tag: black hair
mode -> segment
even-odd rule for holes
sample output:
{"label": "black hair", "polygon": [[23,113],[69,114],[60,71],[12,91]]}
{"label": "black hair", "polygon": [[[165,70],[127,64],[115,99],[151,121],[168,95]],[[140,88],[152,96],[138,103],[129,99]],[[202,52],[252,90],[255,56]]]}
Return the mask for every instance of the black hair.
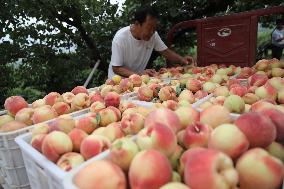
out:
{"label": "black hair", "polygon": [[276,21],[276,25],[284,25],[284,19],[277,19]]}
{"label": "black hair", "polygon": [[134,22],[136,21],[140,23],[141,24],[145,22],[147,16],[150,16],[154,18],[158,18],[158,14],[156,10],[153,7],[149,6],[143,6],[139,8],[138,8],[134,14],[134,17],[132,21]]}

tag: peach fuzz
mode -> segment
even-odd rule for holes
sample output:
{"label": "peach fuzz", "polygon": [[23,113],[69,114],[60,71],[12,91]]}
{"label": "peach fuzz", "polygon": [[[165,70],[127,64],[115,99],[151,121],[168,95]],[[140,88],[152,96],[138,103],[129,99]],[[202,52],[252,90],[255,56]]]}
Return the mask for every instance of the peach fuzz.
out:
{"label": "peach fuzz", "polygon": [[44,97],[45,101],[45,104],[48,105],[52,106],[57,102],[62,102],[63,100],[63,98],[59,93],[55,92],[51,92],[49,93]]}
{"label": "peach fuzz", "polygon": [[137,95],[139,100],[144,101],[150,102],[152,99],[154,94],[152,90],[147,86],[143,86],[138,89],[138,93]]}
{"label": "peach fuzz", "polygon": [[65,171],[69,171],[74,168],[78,167],[80,165],[84,162],[84,159],[82,155],[78,153],[74,152],[69,152],[61,156],[59,160],[58,160],[56,164],[57,164],[57,166],[61,168],[61,169]]}
{"label": "peach fuzz", "polygon": [[129,138],[122,138],[114,141],[114,142],[110,147],[110,153],[108,159],[112,162],[119,166],[123,171],[128,171],[131,163],[136,154],[139,152],[139,149],[136,143]]}
{"label": "peach fuzz", "polygon": [[162,87],[159,92],[158,95],[160,100],[162,101],[171,100],[175,100],[177,99],[175,90],[173,88],[169,86],[164,86],[166,87]]}
{"label": "peach fuzz", "polygon": [[51,107],[56,111],[58,115],[61,115],[70,113],[71,109],[69,105],[70,104],[68,104],[65,102],[57,102]]}
{"label": "peach fuzz", "polygon": [[284,144],[284,113],[279,110],[275,109],[265,109],[260,112],[261,113],[269,117],[275,126],[276,128],[276,141],[281,143]]}
{"label": "peach fuzz", "polygon": [[76,86],[76,87],[72,89],[71,94],[72,92],[75,96],[76,95],[80,93],[83,93],[88,94],[88,92],[86,88],[87,87],[81,86]]}
{"label": "peach fuzz", "polygon": [[4,106],[7,111],[13,116],[15,116],[17,112],[24,108],[27,108],[28,106],[28,104],[23,97],[19,96],[12,96],[8,98],[7,98],[4,103]]}
{"label": "peach fuzz", "polygon": [[168,157],[172,155],[176,148],[177,144],[177,140],[176,136],[172,130],[168,127],[160,123],[156,123],[153,127],[149,128],[145,128],[140,131],[137,136],[137,141],[136,141],[140,149],[145,150],[150,149],[154,149],[159,151]]}
{"label": "peach fuzz", "polygon": [[144,126],[145,117],[142,115],[138,113],[132,113],[130,114],[125,115],[127,116],[122,117],[121,124],[121,128],[126,135],[134,135],[138,133]]}
{"label": "peach fuzz", "polygon": [[248,78],[248,84],[251,86],[255,86],[259,87],[265,84],[268,80],[268,79],[267,75],[261,74],[257,74],[257,73],[253,75]]}
{"label": "peach fuzz", "polygon": [[258,148],[253,149],[249,150],[242,155],[238,160],[236,166],[239,176],[240,184],[240,188],[251,189],[275,189],[280,187],[283,181],[284,171],[283,163],[278,159],[268,154],[264,149]]}
{"label": "peach fuzz", "polygon": [[190,90],[184,89],[180,94],[178,98],[178,101],[186,100],[187,101],[191,104],[195,102],[195,99],[193,94]]}
{"label": "peach fuzz", "polygon": [[34,109],[34,112],[32,118],[33,123],[35,124],[45,121],[56,118],[57,117],[58,117],[57,113],[54,109],[47,105],[43,106],[42,106],[38,108]]}
{"label": "peach fuzz", "polygon": [[66,92],[62,94],[63,102],[64,102],[70,105],[72,101],[75,96],[73,93],[69,92]]}
{"label": "peach fuzz", "polygon": [[241,154],[247,150],[249,146],[249,142],[246,137],[239,128],[232,124],[223,124],[214,129],[209,138],[208,144],[208,148],[213,149],[219,150],[223,152],[229,156],[233,159],[234,159],[238,158]]}
{"label": "peach fuzz", "polygon": [[188,125],[185,130],[180,131],[177,135],[179,144],[180,144],[187,149],[197,147],[207,147],[209,137],[212,130],[213,129],[209,126],[205,124],[203,124],[199,122],[195,122],[195,123]]}
{"label": "peach fuzz", "polygon": [[118,166],[111,162],[106,160],[97,160],[99,161],[94,161],[90,163],[81,169],[75,174],[74,179],[74,183],[78,188],[83,189],[125,189],[127,188],[127,184],[125,176],[123,172]]}
{"label": "peach fuzz", "polygon": [[48,159],[51,161],[56,162],[60,157],[62,155],[68,152],[71,152],[73,147],[72,142],[68,135],[63,132],[59,131],[54,131],[46,135],[45,137],[42,144],[42,152],[46,157]]}
{"label": "peach fuzz", "polygon": [[95,118],[90,116],[86,116],[88,117],[85,117],[75,120],[75,126],[77,129],[81,129],[82,130],[88,134],[90,134],[97,128],[98,124],[98,120]]}
{"label": "peach fuzz", "polygon": [[76,152],[80,152],[80,146],[84,138],[85,138],[89,135],[87,133],[80,129],[76,128],[74,128],[68,135],[70,138],[72,142],[73,146],[73,151]]}
{"label": "peach fuzz", "polygon": [[171,182],[167,184],[166,184],[159,188],[162,189],[191,189],[189,187],[179,182]]}
{"label": "peach fuzz", "polygon": [[200,90],[201,88],[201,82],[198,80],[194,78],[189,78],[186,83],[186,88],[191,91],[194,92],[196,92]]}
{"label": "peach fuzz", "polygon": [[142,79],[141,76],[140,76],[136,74],[133,74],[129,76],[130,81],[132,82],[134,87],[140,87],[142,83]]}
{"label": "peach fuzz", "polygon": [[179,118],[182,128],[186,128],[188,125],[192,124],[197,121],[199,121],[199,112],[193,108],[191,107],[179,107],[175,112],[176,114]]}
{"label": "peach fuzz", "polygon": [[75,126],[75,121],[71,118],[72,119],[68,118],[60,117],[56,119],[50,123],[49,124],[50,128],[50,132],[55,130],[60,131],[61,131],[67,134],[71,132],[71,131]]}
{"label": "peach fuzz", "polygon": [[231,119],[229,110],[222,106],[218,105],[213,105],[204,109],[200,114],[200,122],[206,124],[207,124],[213,128],[215,128],[224,123],[231,123]]}
{"label": "peach fuzz", "polygon": [[80,149],[80,153],[81,153],[85,160],[87,160],[93,157],[106,150],[110,147],[111,144],[109,139],[103,136],[99,135],[90,135],[83,139],[83,140],[81,143]]}
{"label": "peach fuzz", "polygon": [[145,150],[147,151],[142,151],[137,154],[132,161],[130,167],[128,175],[129,179],[129,182],[132,189],[139,189],[143,188],[152,189],[157,189],[164,185],[165,184],[171,181],[172,173],[172,169],[169,160],[164,155],[159,152],[155,150]]}
{"label": "peach fuzz", "polygon": [[220,189],[237,188],[238,180],[238,174],[234,167],[233,162],[230,157],[223,153],[222,152],[210,149],[206,149],[201,152],[196,153],[189,158],[188,159],[185,165],[184,178],[186,185],[194,189]]}
{"label": "peach fuzz", "polygon": [[45,100],[43,99],[37,99],[39,100],[35,100],[32,104],[32,108],[38,108],[38,107],[46,105]]}
{"label": "peach fuzz", "polygon": [[117,108],[110,106],[100,111],[99,112],[98,114],[100,117],[99,125],[103,127],[104,127],[111,123],[116,122],[121,120],[121,113]]}
{"label": "peach fuzz", "polygon": [[176,113],[171,110],[164,108],[159,108],[149,113],[147,117],[145,119],[144,126],[145,128],[149,128],[153,127],[156,123],[160,123],[172,129],[173,132],[176,133],[178,131],[182,128],[179,117],[178,117]]}
{"label": "peach fuzz", "polygon": [[20,110],[20,112],[19,110],[15,116],[15,120],[18,121],[25,123],[27,125],[32,125],[33,123],[32,118],[34,111],[34,109],[32,108],[24,108]]}
{"label": "peach fuzz", "polygon": [[250,112],[242,115],[235,121],[235,125],[244,133],[248,140],[250,145],[250,148],[257,147],[262,147],[264,148],[270,145],[276,138],[276,128],[271,119],[263,114],[256,112]]}
{"label": "peach fuzz", "polygon": [[48,134],[40,134],[33,136],[30,143],[31,143],[31,146],[37,150],[37,151],[42,152],[42,146],[44,139],[47,135]]}

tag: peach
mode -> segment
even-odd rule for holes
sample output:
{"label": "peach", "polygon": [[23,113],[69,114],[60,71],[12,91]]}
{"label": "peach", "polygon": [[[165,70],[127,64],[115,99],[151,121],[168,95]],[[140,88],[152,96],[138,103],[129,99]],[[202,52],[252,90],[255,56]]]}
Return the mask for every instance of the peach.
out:
{"label": "peach", "polygon": [[72,89],[71,94],[72,92],[75,96],[76,95],[80,93],[83,93],[88,94],[88,92],[86,88],[87,87],[81,86],[76,86],[76,87]]}
{"label": "peach", "polygon": [[214,83],[216,83],[220,84],[224,82],[224,80],[222,76],[224,75],[215,74],[211,77],[211,81]]}
{"label": "peach", "polygon": [[254,74],[255,71],[251,68],[249,67],[245,67],[243,68],[242,68],[240,73],[238,74],[237,78],[240,79],[246,79],[250,77],[250,76]]}
{"label": "peach", "polygon": [[275,109],[265,109],[260,112],[261,113],[269,117],[275,126],[276,128],[276,141],[281,143],[284,144],[284,113],[279,110]]}
{"label": "peach", "polygon": [[84,117],[76,120],[75,122],[75,126],[77,129],[81,129],[82,130],[88,134],[90,134],[97,128],[98,124],[99,124],[97,119],[93,117],[89,116],[85,117]]}
{"label": "peach", "polygon": [[35,100],[32,104],[32,108],[36,108],[46,105],[45,100],[43,99],[37,99],[39,100]]}
{"label": "peach", "polygon": [[174,111],[178,108],[178,103],[176,101],[172,100],[166,100],[168,101],[164,101],[162,104],[164,107],[170,109]]}
{"label": "peach", "polygon": [[55,120],[50,123],[49,122],[50,130],[51,131],[55,131],[53,130],[60,131],[61,131],[67,134],[75,127],[75,121],[73,119],[60,117],[60,118],[55,119]]}
{"label": "peach", "polygon": [[255,68],[258,70],[262,71],[268,69],[270,61],[266,59],[262,59],[260,60],[255,64]]}
{"label": "peach", "polygon": [[168,183],[164,185],[161,187],[159,188],[162,189],[191,189],[189,187],[179,182],[171,182],[169,183]]}
{"label": "peach", "polygon": [[268,154],[264,149],[258,148],[253,149],[249,150],[242,155],[238,160],[236,166],[239,176],[240,184],[240,188],[253,189],[275,189],[280,187],[283,181],[284,172],[283,163],[278,159]]}
{"label": "peach", "polygon": [[63,102],[68,103],[66,104],[71,104],[72,101],[75,96],[72,92],[66,92],[62,94]]}
{"label": "peach", "polygon": [[269,59],[270,65],[269,64],[270,68],[279,68],[283,67],[283,64],[282,66],[281,61],[277,60],[279,59],[274,58],[270,60]]}
{"label": "peach", "polygon": [[144,116],[138,113],[130,113],[132,114],[127,114],[127,115],[122,117],[121,124],[121,128],[126,135],[134,135],[138,133],[144,126],[144,122],[145,118]]}
{"label": "peach", "polygon": [[177,170],[178,164],[178,162],[180,158],[183,153],[184,150],[183,149],[180,145],[177,145],[174,151],[170,157],[169,158],[171,165],[174,170]]}
{"label": "peach", "polygon": [[231,88],[231,86],[236,85],[240,85],[240,83],[241,85],[240,80],[236,79],[230,79],[227,81],[227,85],[230,90]]}
{"label": "peach", "polygon": [[1,115],[0,118],[0,129],[1,127],[1,126],[5,124],[6,123],[13,121],[14,119],[12,116],[8,115]]}
{"label": "peach", "polygon": [[207,101],[203,103],[197,108],[200,108],[202,110],[206,109],[206,108],[211,106],[214,104],[208,101]]}
{"label": "peach", "polygon": [[131,163],[136,154],[139,152],[139,149],[136,143],[134,142],[129,138],[122,138],[114,141],[114,142],[110,147],[110,153],[108,159],[112,162],[119,166],[123,171],[128,171]]}
{"label": "peach", "polygon": [[278,68],[272,68],[272,76],[275,77],[283,77],[284,75],[284,69]]}
{"label": "peach", "polygon": [[69,152],[65,154],[60,157],[56,164],[57,164],[57,166],[61,168],[61,169],[65,171],[69,171],[74,168],[78,167],[80,165],[84,162],[84,159],[82,155],[78,153],[74,152]]}
{"label": "peach", "polygon": [[233,87],[231,88],[229,93],[231,94],[229,95],[237,95],[241,97],[245,95],[247,92],[247,88],[244,86],[235,86],[237,87]]}
{"label": "peach", "polygon": [[130,79],[126,78],[124,79],[122,79],[119,84],[119,86],[122,92],[125,92],[129,90],[130,91],[132,91],[133,87],[133,84]]}
{"label": "peach", "polygon": [[211,82],[205,82],[204,84],[203,82],[202,88],[203,90],[209,93],[213,93],[215,89],[216,87],[217,89],[217,85],[215,83]]}
{"label": "peach", "polygon": [[51,107],[56,111],[58,115],[61,115],[70,113],[71,109],[69,105],[70,104],[68,104],[65,102],[57,102]]}
{"label": "peach", "polygon": [[222,152],[210,149],[207,149],[195,154],[188,159],[185,166],[184,177],[185,182],[188,187],[195,189],[221,189],[236,188],[238,181],[238,174],[234,167],[233,162],[230,157],[223,153]]}
{"label": "peach", "polygon": [[172,129],[174,132],[175,133],[182,128],[179,117],[178,117],[176,113],[168,109],[164,108],[159,108],[161,109],[157,109],[149,113],[149,114],[145,119],[144,126],[145,128],[149,128],[153,127],[156,123],[160,123]]}
{"label": "peach", "polygon": [[118,75],[114,75],[112,78],[113,82],[114,80],[115,85],[118,85],[120,82],[122,78],[122,77]]}
{"label": "peach", "polygon": [[72,142],[73,146],[73,151],[76,152],[80,152],[80,146],[84,138],[85,138],[89,135],[86,132],[80,129],[76,128],[75,128],[70,132],[69,132],[68,136],[69,136]]}
{"label": "peach", "polygon": [[235,123],[240,130],[245,134],[249,142],[250,146],[250,148],[257,147],[262,147],[264,148],[270,145],[276,138],[276,130],[275,126],[269,117],[268,117],[263,114],[256,112],[250,112],[242,115],[235,121]]}
{"label": "peach", "polygon": [[272,142],[266,149],[269,153],[271,155],[279,159],[283,162],[284,162],[284,146],[281,144],[276,142]]}
{"label": "peach", "polygon": [[52,106],[57,102],[62,102],[63,100],[63,98],[59,93],[55,92],[51,92],[44,97],[45,101],[45,104],[48,105]]}
{"label": "peach", "polygon": [[100,94],[103,99],[109,91],[110,93],[113,89],[113,86],[111,85],[102,85],[100,88]]}
{"label": "peach", "polygon": [[85,93],[79,93],[77,94],[76,94],[74,98],[72,100],[71,104],[71,108],[73,107],[75,110],[79,110],[87,108],[90,106],[90,97]]}
{"label": "peach", "polygon": [[120,122],[114,122],[110,124],[103,128],[106,128],[99,134],[106,137],[111,141],[109,142],[112,142],[117,139],[120,138],[121,138],[125,136],[123,131],[122,131]]}
{"label": "peach", "polygon": [[[223,124],[214,129],[209,138],[208,144],[208,148],[213,149],[219,150],[223,152],[229,156],[233,159],[234,159],[238,158],[241,154],[247,150],[249,146],[249,142],[246,137],[239,128],[232,124]],[[226,141],[225,143],[223,142]]]}
{"label": "peach", "polygon": [[56,111],[54,109],[47,105],[43,106],[42,106],[38,108],[34,109],[34,114],[33,112],[32,119],[33,123],[35,124],[45,121],[56,118],[58,116]]}
{"label": "peach", "polygon": [[19,110],[15,116],[15,120],[21,122],[25,123],[27,125],[31,125],[33,124],[32,117],[34,112],[33,108],[24,108],[20,110],[20,112]]}
{"label": "peach", "polygon": [[148,83],[150,79],[149,75],[142,75],[141,78],[143,83],[147,84]]}
{"label": "peach", "polygon": [[212,130],[211,127],[205,124],[199,123],[201,122],[197,122],[187,126],[185,130],[180,131],[177,135],[179,144],[180,144],[187,149],[195,147],[207,147],[208,139]]}
{"label": "peach", "polygon": [[42,152],[46,157],[48,159],[51,161],[56,162],[60,157],[62,155],[68,152],[71,152],[73,147],[72,142],[68,135],[63,132],[59,131],[54,131],[46,135],[45,137],[42,144]]}
{"label": "peach", "polygon": [[268,83],[271,85],[278,91],[283,88],[284,80],[283,78],[279,77],[274,77],[270,79],[269,78]]}
{"label": "peach", "polygon": [[245,103],[244,101],[240,96],[236,95],[231,95],[229,96],[225,99],[225,100],[223,105],[231,112],[237,113],[241,113],[244,112],[245,108]]}
{"label": "peach", "polygon": [[142,151],[137,154],[132,161],[129,170],[129,175],[128,173],[129,181],[130,185],[132,189],[139,189],[143,188],[152,189],[157,189],[164,185],[165,184],[171,181],[172,173],[172,169],[169,160],[164,155],[159,152],[155,150],[145,150],[147,151]]}
{"label": "peach", "polygon": [[166,87],[162,87],[159,92],[158,95],[160,100],[162,101],[171,100],[175,100],[177,99],[175,90],[173,88],[169,86],[164,86]]}
{"label": "peach", "polygon": [[181,182],[181,177],[176,171],[172,171],[172,177],[171,181],[174,182]]}
{"label": "peach", "polygon": [[106,85],[110,85],[114,86],[115,84],[115,82],[111,79],[107,79],[105,82]]}
{"label": "peach", "polygon": [[98,101],[100,102],[104,102],[104,99],[101,95],[99,91],[95,91],[95,92],[90,94],[89,96],[90,98],[91,104]]}
{"label": "peach", "polygon": [[261,101],[258,101],[252,104],[251,107],[251,111],[253,111],[257,112],[265,109],[273,108],[276,106],[272,103],[264,100],[259,100]]}
{"label": "peach", "polygon": [[164,125],[160,123],[156,123],[153,127],[149,128],[145,128],[141,130],[138,134],[137,139],[137,143],[140,149],[144,150],[149,149],[154,149],[159,151],[169,157],[173,154],[176,148],[177,144],[177,139],[174,133],[171,129]]}
{"label": "peach", "polygon": [[103,160],[97,160],[99,161],[94,161],[90,163],[81,169],[75,174],[74,179],[73,179],[76,186],[81,189],[95,189],[93,188],[100,189],[126,189],[127,185],[125,176],[123,172],[118,166],[113,163],[109,161]]}
{"label": "peach", "polygon": [[49,128],[50,128],[48,124],[46,123],[38,123],[40,124],[36,124],[35,126],[32,130],[32,136],[35,136],[39,134],[48,134],[49,132]]}
{"label": "peach", "polygon": [[230,113],[228,109],[222,106],[218,105],[213,105],[204,109],[200,114],[200,122],[206,124],[207,124],[213,128],[215,128],[220,125],[224,123],[230,123],[231,121]]}
{"label": "peach", "polygon": [[99,111],[98,115],[100,116],[99,119],[100,120],[99,123],[100,126],[104,127],[111,123],[116,122],[121,120],[121,113],[117,108],[110,106],[106,108],[100,111]]}
{"label": "peach", "polygon": [[140,87],[142,83],[142,79],[141,76],[140,76],[136,74],[133,74],[129,76],[130,81],[132,82],[134,87]]}
{"label": "peach", "polygon": [[100,101],[96,101],[92,103],[90,107],[90,112],[95,113],[96,113],[106,108],[105,103]]}
{"label": "peach", "polygon": [[198,80],[194,78],[189,78],[186,83],[186,88],[191,91],[194,92],[196,92],[200,90],[201,88],[201,82]]}
{"label": "peach", "polygon": [[273,89],[273,86],[268,83],[263,86],[259,87],[255,90],[255,94],[260,98],[263,99],[267,99],[276,100],[277,96],[277,91],[274,87]]}
{"label": "peach", "polygon": [[139,100],[143,101],[147,101],[150,102],[153,98],[153,94],[154,96],[153,89],[152,91],[149,87],[145,86],[143,86],[138,89],[138,93],[137,95]]}
{"label": "peach", "polygon": [[154,97],[158,97],[158,94],[160,90],[162,87],[162,86],[156,83],[153,83],[149,85],[149,88],[153,91],[153,95]]}
{"label": "peach", "polygon": [[134,108],[138,106],[132,102],[128,101],[121,101],[119,107],[120,112],[122,113],[126,110],[130,108]]}
{"label": "peach", "polygon": [[212,100],[212,104],[217,105],[223,105],[226,99],[226,97],[224,96],[217,96],[214,100],[213,102]]}
{"label": "peach", "polygon": [[284,104],[284,88],[280,90],[279,90],[277,94],[277,100],[280,104]]}
{"label": "peach", "polygon": [[225,97],[229,96],[229,91],[227,87],[225,86],[221,86],[216,88],[215,89],[213,93],[215,97],[220,96],[225,96]]}
{"label": "peach", "polygon": [[196,99],[200,99],[206,97],[208,94],[208,92],[200,90],[198,91],[194,94],[194,98]]}
{"label": "peach", "polygon": [[40,134],[33,136],[30,143],[31,143],[32,147],[36,149],[37,151],[42,152],[42,145],[44,140],[47,135],[48,134]]}
{"label": "peach", "polygon": [[268,80],[268,79],[267,75],[261,74],[257,74],[257,73],[253,75],[248,78],[248,84],[251,86],[255,86],[259,87],[265,84]]}
{"label": "peach", "polygon": [[27,108],[28,106],[28,104],[23,97],[19,96],[12,96],[8,98],[5,101],[4,106],[7,111],[13,116],[15,116],[17,112],[24,108]]}
{"label": "peach", "polygon": [[87,160],[93,157],[106,150],[110,147],[110,143],[111,144],[109,139],[103,136],[99,135],[90,135],[88,136],[82,140],[80,148],[80,152],[84,158],[86,160]]}
{"label": "peach", "polygon": [[261,99],[256,95],[253,93],[247,93],[243,96],[242,97],[242,98],[246,104],[250,104],[251,105],[258,101],[259,100]]}
{"label": "peach", "polygon": [[178,101],[186,100],[187,101],[191,104],[195,102],[195,99],[193,94],[190,90],[184,89],[186,90],[183,90],[180,94],[178,98]]}
{"label": "peach", "polygon": [[186,128],[187,126],[192,124],[197,121],[199,121],[199,112],[193,108],[191,107],[179,107],[175,112],[177,115],[180,121],[182,128]]}
{"label": "peach", "polygon": [[104,100],[106,107],[110,106],[117,107],[118,109],[120,102],[120,98],[119,94],[118,94],[115,92],[109,92],[104,98]]}

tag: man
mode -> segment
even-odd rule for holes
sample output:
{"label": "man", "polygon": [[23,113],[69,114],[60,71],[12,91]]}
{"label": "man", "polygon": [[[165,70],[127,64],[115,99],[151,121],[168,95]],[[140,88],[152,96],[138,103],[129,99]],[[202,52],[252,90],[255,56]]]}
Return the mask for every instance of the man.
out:
{"label": "man", "polygon": [[284,46],[284,36],[282,32],[283,28],[284,20],[282,20],[278,19],[276,22],[276,28],[272,33],[272,58],[277,58],[279,60],[281,59],[282,53]]}
{"label": "man", "polygon": [[157,51],[161,54],[169,61],[172,63],[178,63],[176,64],[186,65],[195,61],[192,57],[188,56],[183,57],[171,50],[165,45],[156,31],[158,14],[150,7],[141,7],[134,15],[133,23],[129,26],[123,28],[118,31],[115,35],[112,42],[112,53],[111,60],[108,71],[108,78],[111,78],[115,75],[119,75],[125,77],[127,77],[133,74],[148,74],[152,77],[155,73],[155,71],[151,69],[145,69],[149,60],[153,50]]}

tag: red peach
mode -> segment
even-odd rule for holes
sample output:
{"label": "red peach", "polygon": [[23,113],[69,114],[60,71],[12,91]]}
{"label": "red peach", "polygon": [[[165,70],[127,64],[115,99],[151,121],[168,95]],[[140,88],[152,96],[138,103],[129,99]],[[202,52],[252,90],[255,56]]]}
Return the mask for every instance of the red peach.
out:
{"label": "red peach", "polygon": [[85,93],[78,93],[72,100],[71,104],[71,108],[74,108],[76,110],[80,110],[86,108],[88,108],[90,105],[90,97]]}
{"label": "red peach", "polygon": [[56,111],[58,115],[61,115],[70,113],[71,109],[69,105],[70,104],[68,104],[64,102],[57,102],[51,107]]}
{"label": "red peach", "polygon": [[81,86],[76,86],[76,87],[72,89],[71,94],[72,92],[75,96],[76,95],[80,93],[83,93],[88,94],[88,92],[86,88],[87,87]]}
{"label": "red peach", "polygon": [[178,108],[178,103],[176,101],[172,100],[166,100],[168,101],[164,101],[162,104],[164,107],[170,109],[174,111]]}
{"label": "red peach", "polygon": [[268,80],[268,79],[267,75],[261,74],[257,74],[257,73],[253,75],[248,78],[248,84],[251,86],[255,86],[259,87],[265,84]]}
{"label": "red peach", "polygon": [[231,88],[231,86],[237,84],[235,85],[240,85],[240,83],[241,85],[240,80],[236,79],[230,79],[227,81],[227,85],[230,90]]}
{"label": "red peach", "polygon": [[130,167],[128,176],[129,178],[129,182],[132,189],[139,189],[143,188],[152,189],[157,189],[164,185],[165,184],[171,181],[172,171],[172,169],[169,160],[164,155],[159,152],[155,150],[145,150],[147,151],[142,151],[137,154],[132,161]]}
{"label": "red peach", "polygon": [[200,90],[198,91],[194,94],[194,98],[196,99],[200,99],[206,97],[208,94],[208,92]]}
{"label": "red peach", "polygon": [[201,88],[201,82],[198,80],[193,78],[189,78],[187,81],[186,86],[187,89],[193,92],[196,92],[200,90]]}
{"label": "red peach", "polygon": [[143,101],[147,101],[150,102],[152,100],[154,92],[153,94],[153,92],[150,88],[146,86],[143,86],[138,89],[138,93],[137,95],[139,100]]}
{"label": "red peach", "polygon": [[141,76],[140,76],[136,74],[133,74],[129,76],[130,81],[132,82],[134,87],[140,87],[142,83],[142,79]]}
{"label": "red peach", "polygon": [[120,122],[114,122],[110,124],[103,128],[106,128],[99,134],[106,137],[111,141],[109,142],[112,142],[117,139],[120,138],[121,138],[125,136],[123,131],[122,131]]}
{"label": "red peach", "polygon": [[160,100],[162,101],[171,100],[175,100],[177,99],[175,90],[173,88],[169,86],[164,86],[166,87],[162,87],[159,92],[158,95]]}
{"label": "red peach", "polygon": [[48,134],[39,134],[34,136],[33,135],[31,142],[32,147],[34,148],[40,152],[42,152],[42,146],[44,139],[47,135]]}
{"label": "red peach", "polygon": [[68,103],[66,104],[71,104],[72,101],[75,96],[73,93],[69,92],[66,92],[62,94],[63,102]]}
{"label": "red peach", "polygon": [[32,125],[33,123],[32,118],[34,111],[34,109],[32,108],[24,108],[20,110],[20,112],[19,110],[15,116],[15,120],[18,121],[25,123],[27,125]]}
{"label": "red peach", "polygon": [[197,121],[199,121],[199,112],[193,108],[191,107],[179,107],[175,112],[177,115],[180,121],[182,128],[186,128],[187,126],[192,124]]}
{"label": "red peach", "polygon": [[70,133],[75,126],[75,121],[71,118],[72,119],[68,118],[61,117],[56,119],[55,120],[50,123],[49,122],[50,130],[51,131],[55,131],[53,130],[60,131],[61,131],[67,134]]}
{"label": "red peach", "polygon": [[100,111],[99,112],[98,114],[100,117],[99,125],[103,127],[104,127],[111,123],[116,122],[121,120],[121,113],[117,108],[110,106]]}
{"label": "red peach", "polygon": [[54,109],[47,105],[43,106],[42,106],[38,108],[34,109],[34,112],[32,118],[34,124],[35,124],[45,121],[56,118],[58,116],[56,111]]}
{"label": "red peach", "polygon": [[273,108],[276,106],[270,102],[263,100],[259,100],[261,101],[258,101],[252,104],[251,107],[251,111],[256,112],[257,112],[261,111],[265,109]]}
{"label": "red peach", "polygon": [[178,98],[178,101],[186,100],[187,101],[191,104],[195,102],[195,99],[193,94],[190,90],[184,89],[186,90],[183,90],[180,94]]}
{"label": "red peach", "polygon": [[5,101],[4,106],[7,111],[13,116],[15,116],[17,112],[24,108],[27,108],[28,106],[28,104],[23,97],[19,96],[12,96],[8,98]]}
{"label": "red peach", "polygon": [[100,101],[96,101],[92,103],[90,107],[90,112],[95,113],[96,113],[106,108],[105,103]]}
{"label": "red peach", "polygon": [[275,126],[269,117],[268,117],[263,114],[256,112],[251,112],[241,115],[235,122],[235,123],[240,130],[245,134],[249,142],[250,146],[250,148],[257,147],[264,147],[264,148],[271,144],[275,139],[276,137],[276,130]]}
{"label": "red peach", "polygon": [[162,88],[161,85],[160,85],[156,83],[153,83],[149,85],[149,88],[153,91],[153,95],[154,97],[158,97],[159,90]]}
{"label": "red peach", "polygon": [[134,108],[138,106],[137,105],[129,101],[121,101],[119,107],[120,112],[122,113],[126,110],[130,108]]}
{"label": "red peach", "polygon": [[89,135],[86,132],[80,129],[76,128],[75,128],[68,134],[72,142],[73,146],[73,151],[76,152],[80,152],[80,146],[84,138],[85,138]]}
{"label": "red peach", "polygon": [[124,79],[122,79],[119,84],[119,86],[122,92],[125,92],[129,90],[132,91],[133,87],[133,83],[129,80],[131,79],[126,78]]}
{"label": "red peach", "polygon": [[74,168],[78,167],[80,165],[84,162],[84,159],[82,155],[78,153],[74,152],[69,152],[61,156],[59,160],[58,160],[56,164],[63,170],[65,171],[69,171]]}
{"label": "red peach", "polygon": [[59,93],[55,92],[51,92],[44,97],[45,101],[45,104],[52,106],[57,102],[62,102],[63,100],[63,98]]}
{"label": "red peach", "polygon": [[120,98],[119,94],[118,94],[115,92],[109,92],[104,98],[104,100],[106,107],[111,106],[118,108],[120,103]]}
{"label": "red peach", "polygon": [[144,127],[144,123],[145,117],[140,114],[136,113],[130,113],[132,114],[127,114],[127,115],[122,117],[121,123],[121,127],[123,131],[126,135],[132,135],[136,134]]}
{"label": "red peach", "polygon": [[263,86],[259,87],[255,90],[255,94],[262,99],[270,99],[275,101],[277,97],[277,91],[273,86],[268,83],[267,83]]}
{"label": "red peach", "polygon": [[90,97],[91,104],[98,101],[100,102],[104,102],[104,99],[101,95],[99,91],[97,91],[94,93],[89,95]]}
{"label": "red peach", "polygon": [[222,106],[218,105],[213,105],[204,109],[200,114],[200,122],[206,124],[207,124],[213,128],[215,128],[224,123],[230,123],[231,121],[230,113],[228,109]]}
{"label": "red peach", "polygon": [[85,117],[79,119],[75,121],[75,127],[82,130],[88,134],[90,134],[95,130],[98,125],[98,120],[96,118],[89,116]]}

